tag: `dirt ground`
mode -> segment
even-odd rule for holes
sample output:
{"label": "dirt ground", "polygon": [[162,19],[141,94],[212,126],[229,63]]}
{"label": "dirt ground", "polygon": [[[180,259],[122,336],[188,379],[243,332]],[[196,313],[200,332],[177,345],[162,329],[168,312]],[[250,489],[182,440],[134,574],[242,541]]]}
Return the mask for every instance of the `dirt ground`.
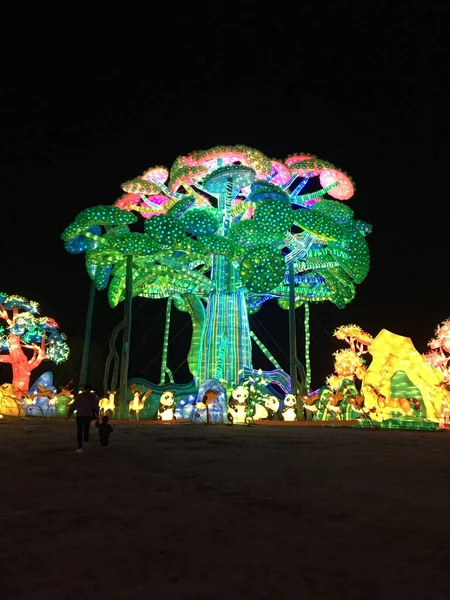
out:
{"label": "dirt ground", "polygon": [[0,596],[1,600],[83,599],[251,599],[288,598],[365,600],[373,599],[450,598],[449,570],[450,564],[450,432],[424,432],[318,427],[237,426],[147,423],[116,423],[109,450],[100,448],[94,426],[89,451],[80,456],[75,453],[75,420],[5,418],[0,421]]}

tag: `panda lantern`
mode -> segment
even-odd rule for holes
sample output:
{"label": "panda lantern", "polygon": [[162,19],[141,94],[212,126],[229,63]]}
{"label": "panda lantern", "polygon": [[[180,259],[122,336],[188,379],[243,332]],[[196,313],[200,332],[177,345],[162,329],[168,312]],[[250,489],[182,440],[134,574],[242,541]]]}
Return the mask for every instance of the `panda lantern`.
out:
{"label": "panda lantern", "polygon": [[296,410],[296,399],[295,395],[291,394],[287,394],[285,397],[281,416],[283,421],[294,421],[297,419]]}
{"label": "panda lantern", "polygon": [[275,420],[279,409],[279,399],[275,396],[271,395],[264,398],[264,404],[257,402],[254,409],[253,420]]}
{"label": "panda lantern", "polygon": [[174,412],[175,395],[173,391],[164,391],[161,395],[157,415],[157,420],[169,421],[175,419]]}
{"label": "panda lantern", "polygon": [[243,423],[247,423],[247,405],[249,393],[247,389],[243,386],[237,386],[232,389],[230,397],[228,401],[228,410],[227,417],[230,424]]}

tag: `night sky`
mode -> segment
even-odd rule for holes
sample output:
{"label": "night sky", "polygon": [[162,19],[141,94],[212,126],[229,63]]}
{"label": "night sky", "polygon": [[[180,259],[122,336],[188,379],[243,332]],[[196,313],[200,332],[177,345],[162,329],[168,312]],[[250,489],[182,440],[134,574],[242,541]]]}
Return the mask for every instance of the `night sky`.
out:
{"label": "night sky", "polygon": [[[9,52],[0,86],[1,118],[1,151],[0,176],[2,199],[1,290],[40,302],[41,314],[55,317],[73,349],[79,347],[84,334],[89,285],[83,255],[68,255],[59,236],[83,208],[112,203],[123,194],[120,184],[156,164],[170,167],[177,156],[221,144],[246,144],[277,160],[298,152],[313,153],[350,173],[356,184],[356,194],[348,202],[356,217],[374,225],[367,239],[371,253],[371,270],[344,311],[328,303],[311,305],[311,355],[313,387],[319,387],[333,368],[332,352],[344,347],[331,335],[337,326],[354,322],[374,336],[383,328],[411,338],[418,351],[424,352],[437,324],[449,317],[448,246],[449,201],[446,183],[449,171],[450,120],[445,86],[449,71],[449,44],[444,33],[450,12],[445,3],[334,3],[330,7],[297,3],[289,9],[261,11],[260,3],[214,3],[206,8],[160,6],[154,16],[129,11],[97,15],[35,15],[23,32],[19,53]],[[158,384],[166,302],[134,299],[130,377],[142,376]],[[289,371],[288,313],[271,302],[252,318],[251,325],[284,368]],[[97,295],[93,332],[93,355],[107,357],[109,332],[123,316],[123,305],[109,309],[105,291]],[[191,380],[183,360],[189,346],[190,322],[174,309],[168,363],[179,383]],[[297,311],[298,355],[303,360],[303,309]],[[79,376],[68,368],[57,376],[60,383]],[[254,367],[272,368],[256,350]]]}

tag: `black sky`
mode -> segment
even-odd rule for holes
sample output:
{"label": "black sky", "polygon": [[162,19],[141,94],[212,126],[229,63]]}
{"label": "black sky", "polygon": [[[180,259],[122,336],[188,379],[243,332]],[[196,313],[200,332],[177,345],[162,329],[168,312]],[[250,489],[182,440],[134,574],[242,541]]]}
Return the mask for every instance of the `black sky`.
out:
{"label": "black sky", "polygon": [[[112,204],[122,193],[120,184],[154,165],[170,166],[178,155],[220,144],[246,144],[280,160],[295,152],[311,152],[352,174],[358,189],[349,203],[357,217],[374,225],[368,240],[371,251],[371,272],[345,311],[328,304],[312,305],[311,320],[313,385],[318,387],[332,370],[332,352],[341,347],[331,335],[338,325],[355,322],[375,336],[383,327],[410,338],[422,353],[438,322],[450,317],[448,271],[448,227],[449,117],[447,96],[449,55],[446,27],[450,12],[445,3],[334,3],[330,6],[297,3],[263,11],[260,3],[240,3],[180,7],[160,6],[157,14],[135,13],[131,9],[105,15],[74,14],[69,17],[38,13],[24,25],[19,45],[14,31],[4,31],[3,42],[7,58],[0,87],[1,121],[0,179],[2,196],[1,290],[40,302],[42,315],[54,316],[68,336],[69,344],[83,336],[89,287],[83,256],[68,255],[59,235],[83,208],[99,204]],[[158,382],[165,303],[136,299],[130,374]],[[269,303],[254,319],[253,327],[288,371],[288,314]],[[122,317],[122,306],[109,310],[104,292],[97,299],[93,337],[101,352],[106,353],[109,331]],[[182,382],[190,379],[180,357],[188,345],[189,328],[184,317],[175,311],[169,365]],[[299,358],[303,353],[302,310],[298,311]],[[254,366],[270,367],[258,354]]]}

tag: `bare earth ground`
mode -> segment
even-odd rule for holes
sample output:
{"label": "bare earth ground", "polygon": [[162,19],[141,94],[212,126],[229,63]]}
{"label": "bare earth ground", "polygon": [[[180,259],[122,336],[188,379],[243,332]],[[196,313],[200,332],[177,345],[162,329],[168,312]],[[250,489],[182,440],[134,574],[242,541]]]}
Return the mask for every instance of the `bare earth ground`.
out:
{"label": "bare earth ground", "polygon": [[220,600],[288,598],[323,599],[450,599],[449,571],[450,563],[450,432],[425,432],[308,427],[242,426],[145,423],[115,423],[111,449],[101,450],[93,427],[90,451],[80,456],[75,453],[75,421],[4,418],[0,423],[0,596],[1,600],[40,599],[197,599]]}

